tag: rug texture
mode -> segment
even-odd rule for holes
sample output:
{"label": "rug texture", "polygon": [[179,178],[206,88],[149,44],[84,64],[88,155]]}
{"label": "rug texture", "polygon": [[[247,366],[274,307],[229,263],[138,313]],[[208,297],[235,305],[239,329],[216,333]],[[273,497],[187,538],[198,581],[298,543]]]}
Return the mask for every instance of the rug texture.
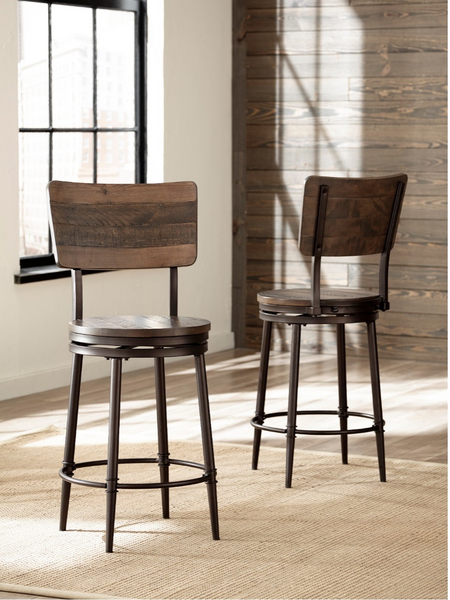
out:
{"label": "rug texture", "polygon": [[[284,489],[284,451],[262,447],[259,471],[250,470],[251,448],[244,446],[216,445],[221,541],[213,541],[211,537],[205,485],[171,489],[171,519],[161,519],[160,491],[121,491],[118,497],[114,554],[104,553],[105,492],[73,485],[67,532],[58,532],[60,479],[57,475],[61,460],[63,435],[55,430],[26,436],[0,446],[0,555],[0,580],[10,591],[16,585],[64,591],[64,598],[94,596],[154,599],[438,599],[446,598],[446,469],[444,465],[388,460],[388,483],[379,483],[377,460],[353,456],[348,466],[341,465],[339,455],[296,451],[292,489]],[[200,445],[189,443],[172,443],[170,457],[202,462]],[[157,480],[158,474],[153,465],[143,465],[120,472],[121,481]],[[156,456],[156,447],[124,444],[120,451],[123,457]],[[92,443],[81,445],[77,460],[104,458],[105,449]],[[172,479],[198,476],[198,471],[174,466]],[[79,474],[87,478],[104,477],[90,470]]]}

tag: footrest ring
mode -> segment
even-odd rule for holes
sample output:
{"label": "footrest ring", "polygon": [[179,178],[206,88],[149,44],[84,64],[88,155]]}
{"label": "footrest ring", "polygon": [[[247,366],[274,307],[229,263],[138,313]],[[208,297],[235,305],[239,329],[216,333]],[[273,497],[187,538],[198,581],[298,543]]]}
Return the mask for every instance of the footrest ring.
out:
{"label": "footrest ring", "polygon": [[[374,432],[380,429],[378,425],[374,423],[371,427],[346,429],[347,430],[315,430],[295,429],[295,434],[304,435],[341,435],[361,433]],[[356,417],[374,420],[374,416],[370,414],[350,411],[343,413],[338,411],[318,410],[311,411],[305,410],[295,412],[297,416],[302,415],[334,415],[340,417]],[[262,423],[258,423],[258,417],[255,416],[250,422],[252,426],[258,429],[278,433],[287,434],[287,428],[270,427],[264,424],[264,420],[276,417],[286,417],[288,413],[285,411],[265,414]]]}
{"label": "footrest ring", "polygon": [[[200,477],[183,480],[166,482],[148,483],[117,483],[117,489],[154,489],[186,486],[201,483],[207,483],[211,481],[215,481],[215,473],[205,473]],[[106,489],[106,482],[101,482],[85,480],[76,478],[66,473],[68,466],[63,466],[59,472],[60,477],[67,482],[86,486]],[[78,469],[99,466],[107,466],[108,460],[100,460],[98,461],[91,461],[75,463],[71,468],[72,472]],[[158,458],[125,458],[118,460],[118,464],[152,463],[158,465]],[[189,461],[173,459],[169,459],[169,465],[180,465],[205,471],[205,465]]]}

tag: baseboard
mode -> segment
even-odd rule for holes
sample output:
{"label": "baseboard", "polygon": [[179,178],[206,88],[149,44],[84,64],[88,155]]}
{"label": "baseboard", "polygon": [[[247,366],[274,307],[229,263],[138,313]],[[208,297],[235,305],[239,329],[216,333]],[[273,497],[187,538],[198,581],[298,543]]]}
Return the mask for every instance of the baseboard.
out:
{"label": "baseboard", "polygon": [[[63,387],[69,385],[71,367],[70,362],[65,366],[5,379],[0,381],[0,401]],[[83,381],[89,381],[109,376],[109,362],[96,358],[86,357],[83,366]],[[229,332],[211,334],[208,345],[210,353],[218,352],[234,348],[234,334]],[[129,372],[141,369],[151,362],[151,359],[137,359],[124,362],[124,372]]]}

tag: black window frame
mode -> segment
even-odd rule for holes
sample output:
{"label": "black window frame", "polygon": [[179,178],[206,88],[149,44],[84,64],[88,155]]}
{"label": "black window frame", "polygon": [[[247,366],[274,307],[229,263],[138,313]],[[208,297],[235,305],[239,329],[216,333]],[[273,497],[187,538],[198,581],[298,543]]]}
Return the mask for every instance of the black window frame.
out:
{"label": "black window frame", "polygon": [[[94,58],[93,62],[94,76],[93,94],[94,120],[92,127],[81,127],[61,128],[53,127],[52,118],[52,81],[51,38],[48,43],[49,59],[49,127],[41,128],[19,127],[19,133],[49,133],[49,181],[52,177],[52,141],[53,133],[76,132],[88,132],[94,134],[94,164],[93,169],[94,183],[97,179],[97,134],[110,131],[117,132],[132,132],[136,133],[135,164],[135,183],[145,183],[147,178],[147,56],[147,0],[25,0],[29,2],[34,2],[48,5],[48,25],[51,32],[51,5],[63,5],[90,8],[94,9],[93,28]],[[115,128],[97,127],[97,84],[96,25],[96,9],[105,9],[135,12],[135,123],[134,127]],[[70,270],[60,268],[56,266],[54,254],[50,253],[41,255],[20,257],[20,273],[14,276],[14,282],[20,284],[70,276]],[[49,248],[51,251],[51,240],[49,235]]]}

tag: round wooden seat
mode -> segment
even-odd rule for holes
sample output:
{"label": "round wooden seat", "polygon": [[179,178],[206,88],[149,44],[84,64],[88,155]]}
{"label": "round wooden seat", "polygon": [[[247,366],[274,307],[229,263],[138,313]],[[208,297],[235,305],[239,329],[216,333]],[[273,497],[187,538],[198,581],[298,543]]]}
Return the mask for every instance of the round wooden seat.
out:
{"label": "round wooden seat", "polygon": [[[379,295],[368,290],[360,289],[334,289],[330,288],[326,289],[321,288],[320,303],[324,306],[345,306],[363,303],[378,303],[381,299]],[[266,305],[270,305],[300,307],[308,307],[312,306],[311,289],[276,289],[260,292],[257,297],[258,302]]]}
{"label": "round wooden seat", "polygon": [[69,350],[76,354],[96,356],[102,356],[106,358],[169,357],[197,355],[206,351],[211,322],[201,318],[154,315],[127,315],[123,316],[89,317],[74,320],[69,323]]}
{"label": "round wooden seat", "polygon": [[211,329],[211,323],[207,320],[193,317],[154,315],[129,315],[123,316],[90,317],[69,322],[69,332],[82,335],[121,338],[158,338],[196,335],[206,333]]}

